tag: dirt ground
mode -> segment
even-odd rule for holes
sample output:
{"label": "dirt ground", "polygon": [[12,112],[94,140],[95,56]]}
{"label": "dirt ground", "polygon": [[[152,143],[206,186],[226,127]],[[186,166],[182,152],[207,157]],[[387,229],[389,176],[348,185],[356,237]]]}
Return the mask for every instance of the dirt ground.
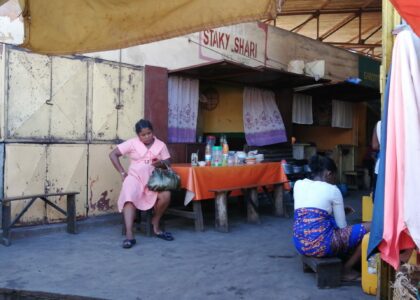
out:
{"label": "dirt ground", "polygon": [[[229,208],[230,233],[215,232],[211,212],[205,214],[205,232],[195,232],[192,221],[180,219],[170,219],[166,221],[166,229],[173,233],[177,240],[171,242],[146,237],[142,234],[137,235],[138,244],[130,250],[121,249],[122,236],[119,216],[80,223],[80,234],[71,235],[57,229],[47,234],[36,234],[43,230],[31,229],[30,234],[20,231],[19,235],[30,235],[23,237],[16,237],[9,248],[0,246],[0,288],[36,291],[109,299],[327,299],[374,299],[364,294],[359,283],[347,285],[334,289],[319,290],[316,286],[314,274],[303,273],[301,263],[292,244],[292,218],[276,218],[266,212],[262,214],[260,225],[247,224],[245,214],[232,202]],[[350,197],[346,197],[345,202],[356,208],[357,212],[351,217],[350,222],[359,222],[361,213],[360,207],[361,193],[354,193]],[[59,229],[65,226],[57,225]]]}

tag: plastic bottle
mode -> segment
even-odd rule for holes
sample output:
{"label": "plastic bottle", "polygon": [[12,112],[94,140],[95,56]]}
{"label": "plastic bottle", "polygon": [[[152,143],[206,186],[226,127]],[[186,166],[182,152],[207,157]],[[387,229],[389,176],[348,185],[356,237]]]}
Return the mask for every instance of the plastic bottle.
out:
{"label": "plastic bottle", "polygon": [[221,166],[222,164],[222,147],[220,146],[213,146],[212,153],[212,161],[211,165],[214,166]]}
{"label": "plastic bottle", "polygon": [[226,137],[223,138],[222,151],[223,157],[222,161],[222,165],[225,166],[228,164],[228,158],[229,148]]}
{"label": "plastic bottle", "polygon": [[209,140],[208,142],[205,149],[205,158],[206,166],[210,166],[211,165],[212,157],[212,148],[211,143]]}

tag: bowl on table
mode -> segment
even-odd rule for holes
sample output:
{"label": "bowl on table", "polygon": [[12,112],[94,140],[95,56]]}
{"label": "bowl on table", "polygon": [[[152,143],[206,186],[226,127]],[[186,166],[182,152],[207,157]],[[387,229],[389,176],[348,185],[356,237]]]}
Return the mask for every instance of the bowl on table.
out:
{"label": "bowl on table", "polygon": [[251,165],[256,164],[257,160],[255,157],[248,157],[245,159],[245,163],[248,165]]}
{"label": "bowl on table", "polygon": [[204,167],[206,164],[206,162],[204,161],[199,161],[198,164],[200,167]]}
{"label": "bowl on table", "polygon": [[263,161],[264,159],[264,154],[258,154],[254,157],[256,157],[256,162],[259,163]]}

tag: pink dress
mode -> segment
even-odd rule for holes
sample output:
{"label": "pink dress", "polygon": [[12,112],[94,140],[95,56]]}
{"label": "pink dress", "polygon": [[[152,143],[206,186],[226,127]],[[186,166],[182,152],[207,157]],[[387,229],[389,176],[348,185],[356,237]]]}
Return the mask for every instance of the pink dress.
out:
{"label": "pink dress", "polygon": [[128,140],[122,143],[117,146],[122,155],[130,157],[130,166],[128,171],[128,175],[124,180],[118,201],[118,209],[121,212],[126,202],[132,202],[137,209],[142,210],[147,210],[153,207],[157,199],[158,192],[149,191],[146,185],[154,169],[152,162],[153,159],[164,160],[171,158],[167,148],[167,146],[163,142],[155,138],[153,145],[148,149],[137,137]]}

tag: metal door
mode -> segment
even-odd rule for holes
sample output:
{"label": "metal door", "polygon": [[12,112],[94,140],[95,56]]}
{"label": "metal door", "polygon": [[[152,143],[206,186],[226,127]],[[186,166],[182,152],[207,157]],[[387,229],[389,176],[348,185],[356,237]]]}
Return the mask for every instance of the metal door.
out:
{"label": "metal door", "polygon": [[120,109],[118,111],[118,123],[117,134],[119,139],[127,140],[135,135],[134,126],[137,121],[144,117],[144,80],[143,82],[144,75],[143,70],[125,67],[121,67]]}
{"label": "metal door", "polygon": [[0,141],[4,141],[4,106],[5,100],[4,102],[5,88],[5,51],[6,47],[4,44],[0,44]]}
{"label": "metal door", "polygon": [[87,101],[87,82],[88,66],[87,62],[79,59],[73,59],[57,57],[52,57],[52,84],[51,116],[50,137],[55,139],[76,140],[86,140],[86,123]]}
{"label": "metal door", "polygon": [[92,140],[113,140],[117,138],[117,134],[116,130],[117,126],[117,110],[119,102],[119,74],[120,70],[117,65],[101,62],[94,62],[93,67],[92,94],[92,113],[91,117],[92,135]]}
{"label": "metal door", "polygon": [[[22,144],[6,144],[5,148],[6,152],[5,168],[4,193],[6,198],[7,197],[36,194],[43,194],[46,175],[46,145]],[[43,201],[37,200],[20,220],[20,224],[29,224],[42,223],[45,217],[45,206]],[[12,201],[12,218],[14,218],[30,200]]]}
{"label": "metal door", "polygon": [[[86,216],[87,182],[87,144],[55,144],[47,146],[46,177],[46,190],[51,193],[66,191],[77,191],[81,193],[76,196],[76,216],[81,217]],[[56,210],[48,206],[47,207],[47,217],[49,222],[52,222],[65,219],[63,215]],[[51,200],[62,208],[66,209],[66,201],[61,197],[55,197]]]}
{"label": "metal door", "polygon": [[48,137],[49,133],[49,120],[51,104],[51,74],[50,70],[51,64],[50,57],[13,49],[9,49],[7,61],[8,69],[7,84],[8,82],[7,99],[7,137],[11,139],[25,138],[30,139],[43,139]]}
{"label": "metal door", "polygon": [[[88,198],[89,216],[95,215],[94,216],[106,214],[118,211],[117,203],[122,183],[120,174],[116,171],[111,162],[108,155],[115,147],[115,145],[95,144],[97,145],[91,144],[89,146],[88,171]],[[121,161],[127,171],[129,162],[127,158],[122,158]]]}

